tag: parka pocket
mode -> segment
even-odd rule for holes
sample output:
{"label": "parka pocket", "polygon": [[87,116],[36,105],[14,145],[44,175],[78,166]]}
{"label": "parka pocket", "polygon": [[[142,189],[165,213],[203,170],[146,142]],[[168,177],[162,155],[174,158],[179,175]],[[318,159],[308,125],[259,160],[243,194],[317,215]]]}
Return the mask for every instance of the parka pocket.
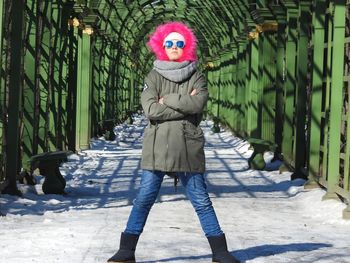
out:
{"label": "parka pocket", "polygon": [[150,125],[146,127],[144,131],[142,147],[142,164],[147,167],[154,166],[154,144],[156,133],[156,128],[154,125]]}
{"label": "parka pocket", "polygon": [[184,124],[184,138],[185,142],[188,165],[191,171],[199,171],[204,170],[205,163],[204,146],[205,141],[204,134],[201,128],[197,127],[192,124]]}

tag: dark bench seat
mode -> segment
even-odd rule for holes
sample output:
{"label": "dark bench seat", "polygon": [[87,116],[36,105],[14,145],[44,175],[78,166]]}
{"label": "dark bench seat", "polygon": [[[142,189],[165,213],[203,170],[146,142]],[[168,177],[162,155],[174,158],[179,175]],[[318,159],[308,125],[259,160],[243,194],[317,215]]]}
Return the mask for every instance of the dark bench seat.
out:
{"label": "dark bench seat", "polygon": [[44,194],[65,194],[64,189],[66,185],[66,182],[60,172],[59,167],[61,163],[67,161],[67,156],[73,153],[72,151],[56,151],[52,152],[46,152],[36,155],[32,156],[29,161],[30,163],[30,173],[33,174],[33,171],[38,168],[41,175],[45,177],[45,179],[42,187]]}
{"label": "dark bench seat", "polygon": [[250,138],[246,140],[250,143],[250,145],[253,147],[254,151],[251,156],[248,160],[248,164],[250,168],[258,170],[262,170],[265,168],[266,164],[264,160],[263,156],[266,151],[270,151],[275,152],[277,148],[277,144],[266,140],[254,138]]}

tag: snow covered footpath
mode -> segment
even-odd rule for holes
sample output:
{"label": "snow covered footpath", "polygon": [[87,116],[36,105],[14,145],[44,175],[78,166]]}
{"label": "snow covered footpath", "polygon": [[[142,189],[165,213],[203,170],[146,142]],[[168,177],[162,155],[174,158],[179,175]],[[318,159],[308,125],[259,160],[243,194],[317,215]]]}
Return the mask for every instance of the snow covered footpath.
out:
{"label": "snow covered footpath", "polygon": [[[120,233],[124,228],[140,182],[140,164],[142,135],[146,120],[137,117],[133,125],[123,125],[116,127],[117,140],[112,143],[98,138],[91,143],[91,149],[72,156],[61,166],[61,171],[67,181],[66,196],[54,195],[43,195],[41,188],[43,178],[37,174],[39,184],[34,186],[19,185],[24,194],[23,198],[6,195],[0,195],[0,213],[7,215],[0,218],[0,263],[38,262],[53,263],[104,262],[117,250]],[[256,171],[247,169],[247,160],[251,153],[246,143],[227,132],[216,134],[210,132],[211,122],[202,122],[206,137],[207,175],[208,189],[222,228],[226,234],[230,251],[243,262],[350,262],[350,221],[342,220],[342,214],[345,204],[333,200],[321,201],[324,189],[304,190],[302,180],[289,181],[290,173],[281,174],[277,171]],[[158,200],[152,209],[144,232],[140,238],[136,254],[138,262],[148,263],[163,262],[211,262],[210,248],[203,234],[194,210],[184,195],[184,190],[180,184],[175,192],[172,179],[167,177],[164,181]]]}

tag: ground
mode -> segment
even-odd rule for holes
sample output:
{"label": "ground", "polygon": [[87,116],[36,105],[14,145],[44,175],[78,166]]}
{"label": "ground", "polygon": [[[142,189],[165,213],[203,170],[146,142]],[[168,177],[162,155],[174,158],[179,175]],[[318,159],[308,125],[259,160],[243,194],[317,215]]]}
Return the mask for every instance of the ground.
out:
{"label": "ground", "polygon": [[[124,228],[140,182],[140,164],[142,135],[146,120],[140,116],[135,116],[134,125],[123,124],[115,128],[117,139],[111,142],[100,138],[91,141],[91,149],[70,156],[68,161],[59,167],[67,182],[66,195],[44,195],[41,189],[42,176],[36,175],[38,182],[37,186],[18,185],[23,194],[22,198],[6,195],[0,195],[0,212],[6,216],[0,217],[0,262],[8,263],[29,262],[85,262],[105,262],[118,248],[120,233]],[[211,132],[212,122],[203,120],[202,125],[206,137],[207,175],[208,190],[221,225],[226,235],[230,252],[244,262],[333,262],[337,263],[350,262],[348,247],[350,243],[350,220],[342,220],[342,211],[347,206],[343,203],[335,200],[322,201],[322,196],[327,192],[323,189],[304,190],[302,179],[290,181],[290,172],[279,173],[277,168],[280,163],[268,163],[267,171],[257,171],[248,169],[247,160],[251,154],[248,143],[232,135],[229,131]],[[140,238],[136,254],[139,263],[172,262],[177,263],[194,262],[211,262],[210,249],[194,211],[184,194],[181,184],[175,189],[171,177],[164,180],[159,197],[152,209],[144,231]],[[271,154],[267,153],[265,157],[267,161],[271,160]]]}

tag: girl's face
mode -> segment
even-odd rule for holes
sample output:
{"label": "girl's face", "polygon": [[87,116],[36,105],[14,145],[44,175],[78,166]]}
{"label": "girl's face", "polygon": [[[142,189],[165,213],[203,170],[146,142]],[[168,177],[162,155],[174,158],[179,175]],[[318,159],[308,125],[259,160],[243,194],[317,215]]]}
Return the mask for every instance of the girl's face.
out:
{"label": "girl's face", "polygon": [[[170,61],[175,61],[181,58],[181,57],[183,53],[183,48],[184,46],[183,41],[175,40],[177,39],[171,39],[173,40],[168,40],[164,48],[165,48],[165,51]],[[183,42],[181,43],[176,43],[178,42]]]}

